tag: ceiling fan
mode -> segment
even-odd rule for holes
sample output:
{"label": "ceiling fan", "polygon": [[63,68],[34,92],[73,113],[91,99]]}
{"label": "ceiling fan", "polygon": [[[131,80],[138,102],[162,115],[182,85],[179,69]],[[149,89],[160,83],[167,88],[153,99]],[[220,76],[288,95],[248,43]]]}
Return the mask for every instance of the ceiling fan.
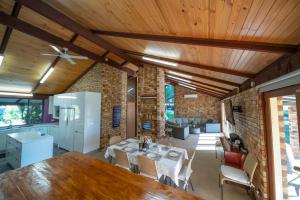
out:
{"label": "ceiling fan", "polygon": [[83,56],[69,55],[68,52],[68,48],[64,48],[61,50],[55,46],[53,45],[48,45],[55,50],[58,54],[43,53],[40,55],[49,56],[58,56],[66,60],[71,64],[76,64],[76,62],[72,59],[77,59],[86,60],[89,58],[85,56]]}

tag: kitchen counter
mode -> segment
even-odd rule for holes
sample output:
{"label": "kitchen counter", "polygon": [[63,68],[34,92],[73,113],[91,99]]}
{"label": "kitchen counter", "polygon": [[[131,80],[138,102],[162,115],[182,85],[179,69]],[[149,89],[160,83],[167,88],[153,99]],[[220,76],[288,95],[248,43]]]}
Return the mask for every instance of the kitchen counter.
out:
{"label": "kitchen counter", "polygon": [[8,134],[17,133],[33,132],[39,132],[46,135],[47,134],[51,135],[55,137],[55,142],[57,141],[58,131],[58,123],[43,123],[39,124],[28,125],[18,126],[13,126],[9,128],[8,127],[4,128],[0,128],[0,153],[5,153],[6,145],[6,139]]}
{"label": "kitchen counter", "polygon": [[46,134],[43,137],[40,132],[36,131],[31,131],[29,132],[12,133],[6,135],[6,159],[9,164],[14,168],[24,167],[24,166],[50,158],[53,156],[53,143],[54,139],[53,136]]}
{"label": "kitchen counter", "polygon": [[46,134],[42,136],[41,133],[37,132],[23,132],[19,133],[12,133],[7,135],[12,138],[21,143],[25,143],[32,142],[36,140],[52,139],[53,141],[53,136]]}

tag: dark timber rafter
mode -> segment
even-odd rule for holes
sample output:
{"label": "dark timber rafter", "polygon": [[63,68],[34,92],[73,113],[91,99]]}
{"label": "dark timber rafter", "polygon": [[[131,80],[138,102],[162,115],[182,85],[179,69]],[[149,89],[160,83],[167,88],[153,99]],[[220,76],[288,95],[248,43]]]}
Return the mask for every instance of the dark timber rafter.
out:
{"label": "dark timber rafter", "polygon": [[[50,68],[54,68],[61,59],[61,57],[59,56],[57,56],[45,71],[44,73],[38,81],[37,83],[32,90],[32,93],[34,93],[36,89],[40,86],[41,83],[40,82],[41,80],[44,76],[49,70]],[[76,39],[78,36],[78,34],[74,34],[72,38],[71,37],[70,41],[72,44]]]}
{"label": "dark timber rafter", "polygon": [[195,63],[184,61],[172,59],[156,56],[151,55],[138,52],[131,51],[127,50],[121,50],[125,53],[129,54],[143,57],[143,56],[157,59],[171,62],[178,63],[178,64],[199,69],[211,71],[218,72],[226,74],[244,77],[248,78],[252,78],[256,75],[252,74],[246,73],[228,69],[211,66],[198,64],[199,63]]}
{"label": "dark timber rafter", "polygon": [[239,87],[240,84],[234,82],[228,81],[221,79],[214,78],[209,76],[202,75],[197,73],[190,72],[180,69],[173,67],[164,66],[164,65],[151,62],[145,61],[140,61],[143,63],[148,64],[154,66],[155,66],[168,70],[176,72],[183,74],[184,74],[196,77],[209,80],[216,82],[218,82],[224,84],[230,85],[235,87]]}
{"label": "dark timber rafter", "polygon": [[0,24],[2,24],[10,27],[32,36],[56,45],[65,47],[74,52],[80,55],[86,56],[89,58],[94,60],[98,62],[103,62],[116,68],[124,71],[128,72],[129,75],[135,76],[135,72],[122,66],[116,62],[107,58],[105,58],[87,50],[81,47],[75,45],[68,41],[66,41],[52,34],[34,26],[28,23],[10,16],[0,11]]}
{"label": "dark timber rafter", "polygon": [[295,53],[297,50],[297,45],[278,44],[258,42],[243,41],[229,40],[211,39],[203,38],[183,37],[179,36],[155,35],[147,34],[134,33],[118,32],[98,30],[92,30],[93,34],[105,35],[119,37],[147,40],[162,42],[174,43],[205,46],[224,48],[236,49],[268,52],[291,53]]}
{"label": "dark timber rafter", "polygon": [[167,77],[168,76],[171,76],[186,80],[190,81],[192,83],[196,83],[207,86],[218,89],[229,92],[233,91],[232,90],[222,87],[215,85],[214,85],[204,82],[192,79],[190,79],[176,75],[166,72]]}
{"label": "dark timber rafter", "polygon": [[227,94],[225,93],[224,93],[214,90],[204,88],[196,85],[185,83],[181,81],[173,80],[175,79],[170,79],[166,78],[166,80],[174,82],[180,84],[186,85],[190,87],[192,87],[203,90],[204,91],[213,93],[219,95],[223,96]]}
{"label": "dark timber rafter", "polygon": [[109,51],[117,55],[123,59],[128,61],[138,66],[141,66],[140,62],[132,57],[125,54],[119,49],[110,43],[101,38],[94,34],[88,29],[73,20],[57,10],[50,6],[46,3],[40,0],[16,0],[16,1],[25,6],[29,8],[46,17],[79,35]]}
{"label": "dark timber rafter", "polygon": [[[195,91],[204,93],[205,94],[218,98],[222,98],[222,95],[213,93],[211,92],[206,91],[196,88],[196,90]],[[185,87],[177,84],[179,83],[174,81],[169,80],[167,81],[174,85],[177,85],[181,87],[188,88],[186,87]]]}
{"label": "dark timber rafter", "polygon": [[[7,27],[5,31],[5,34],[4,34],[0,48],[0,55],[3,55],[5,51],[7,45],[13,29],[11,27]],[[19,3],[15,3],[11,14],[12,17],[16,17],[17,18],[21,8],[21,5]]]}
{"label": "dark timber rafter", "polygon": [[194,86],[201,89],[206,90],[213,91],[211,92],[219,93],[224,95],[228,92],[221,91],[219,90],[217,90],[203,86],[192,83],[189,83],[179,80],[167,77],[164,77],[168,80],[170,80],[175,81],[179,83],[188,85],[192,87]]}

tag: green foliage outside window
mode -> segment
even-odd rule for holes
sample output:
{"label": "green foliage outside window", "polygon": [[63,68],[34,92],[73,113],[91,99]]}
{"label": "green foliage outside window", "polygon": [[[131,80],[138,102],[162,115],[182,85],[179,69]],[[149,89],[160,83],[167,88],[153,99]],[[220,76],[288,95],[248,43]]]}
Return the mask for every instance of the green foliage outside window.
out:
{"label": "green foliage outside window", "polygon": [[174,99],[175,101],[174,94],[174,86],[170,85],[166,85],[165,92],[165,97],[166,101],[165,106],[165,117],[168,121],[168,119],[173,119],[174,117]]}
{"label": "green foliage outside window", "polygon": [[43,106],[43,100],[29,99],[20,99],[4,98],[0,98],[0,127],[8,126],[13,125],[36,124],[42,122]]}

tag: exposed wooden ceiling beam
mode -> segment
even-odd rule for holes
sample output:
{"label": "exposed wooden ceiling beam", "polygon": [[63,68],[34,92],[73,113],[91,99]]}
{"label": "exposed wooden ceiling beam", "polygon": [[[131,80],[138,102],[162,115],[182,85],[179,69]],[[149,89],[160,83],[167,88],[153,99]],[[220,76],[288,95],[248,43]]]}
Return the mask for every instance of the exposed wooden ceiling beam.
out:
{"label": "exposed wooden ceiling beam", "polygon": [[[222,98],[222,96],[218,94],[213,93],[201,90],[202,89],[197,89],[194,91],[199,92],[209,95],[210,96],[212,96],[218,98]],[[186,88],[186,87],[179,85],[177,84],[179,83],[169,80],[170,83],[176,85],[180,86],[181,87]]]}
{"label": "exposed wooden ceiling beam", "polygon": [[147,64],[154,66],[155,66],[168,70],[184,74],[200,78],[210,80],[216,82],[218,82],[224,84],[230,85],[235,87],[239,87],[240,84],[234,82],[228,81],[221,79],[219,79],[207,76],[196,73],[190,72],[173,67],[164,66],[164,65],[151,62],[145,61],[141,61],[142,63]]}
{"label": "exposed wooden ceiling beam", "polygon": [[228,92],[232,91],[232,90],[222,87],[214,85],[204,82],[200,81],[187,78],[176,75],[166,72],[165,72],[167,75],[168,77],[168,75],[183,79],[185,79],[192,82],[193,83],[197,83],[203,85],[204,85],[215,88],[225,91],[229,91]]}
{"label": "exposed wooden ceiling beam", "polygon": [[88,29],[83,26],[52,7],[46,3],[40,0],[16,0],[16,1],[29,8],[46,17],[79,35],[96,44],[106,49],[124,59],[138,66],[142,65],[141,64],[140,62],[132,57],[125,54],[116,47],[110,43],[101,38],[94,34]]}
{"label": "exposed wooden ceiling beam", "polygon": [[22,32],[37,38],[48,42],[52,44],[68,48],[69,50],[74,52],[80,55],[86,56],[89,58],[101,63],[105,63],[114,67],[121,70],[125,71],[129,74],[133,76],[135,76],[135,71],[132,70],[122,66],[116,62],[107,58],[105,58],[87,50],[81,47],[75,45],[70,42],[64,40],[52,34],[34,26],[28,23],[14,17],[12,17],[0,11],[0,19],[1,17],[0,24],[2,24],[8,26]]}
{"label": "exposed wooden ceiling beam", "polygon": [[130,38],[135,39],[148,40],[162,42],[195,45],[206,46],[224,48],[236,49],[247,50],[267,52],[291,53],[297,52],[297,45],[279,44],[272,43],[254,42],[246,41],[226,40],[214,39],[202,38],[186,37],[178,36],[156,35],[146,34],[134,33],[118,32],[110,31],[96,30],[92,30],[93,33],[101,35],[105,35],[119,37]]}
{"label": "exposed wooden ceiling beam", "polygon": [[[0,49],[0,55],[3,55],[5,51],[7,45],[13,29],[11,27],[7,27],[4,34],[1,44]],[[12,17],[16,17],[17,18],[21,8],[21,4],[17,3],[15,3],[11,14]]]}
{"label": "exposed wooden ceiling beam", "polygon": [[181,84],[196,88],[196,89],[200,89],[207,92],[213,93],[217,95],[223,96],[227,94],[228,93],[221,93],[218,91],[213,90],[209,89],[207,89],[200,87],[196,85],[193,85],[185,83],[181,81],[173,80],[175,79],[170,79],[166,78],[166,80],[178,83],[179,84]]}
{"label": "exposed wooden ceiling beam", "polygon": [[212,71],[227,74],[232,75],[249,78],[252,78],[256,75],[254,74],[246,73],[228,69],[224,68],[216,67],[212,66],[204,65],[199,64],[185,61],[178,60],[162,57],[152,55],[143,53],[126,50],[122,49],[123,52],[129,54],[143,57],[143,56],[157,59],[172,62],[177,63],[181,65],[185,65],[186,66],[204,70]]}
{"label": "exposed wooden ceiling beam", "polygon": [[[45,71],[44,73],[33,88],[32,91],[32,93],[34,93],[36,89],[40,86],[41,83],[40,82],[41,80],[49,70],[50,68],[54,68],[61,59],[60,55],[59,57],[58,55],[48,67]],[[70,40],[71,43],[73,43],[76,39],[78,36],[78,34],[74,34]]]}
{"label": "exposed wooden ceiling beam", "polygon": [[164,77],[168,80],[170,80],[175,81],[179,83],[188,85],[192,87],[194,86],[200,89],[207,90],[212,92],[219,93],[223,95],[227,94],[228,92],[221,91],[210,88],[204,86],[198,85],[194,83],[189,83],[179,80],[168,77]]}

